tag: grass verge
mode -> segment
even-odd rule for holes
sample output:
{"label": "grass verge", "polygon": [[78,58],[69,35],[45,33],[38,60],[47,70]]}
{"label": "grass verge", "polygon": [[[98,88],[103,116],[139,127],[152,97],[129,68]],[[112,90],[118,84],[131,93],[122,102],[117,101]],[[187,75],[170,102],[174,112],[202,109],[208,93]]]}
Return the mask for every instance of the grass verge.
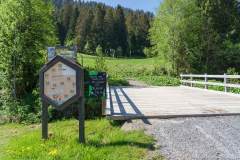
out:
{"label": "grass verge", "polygon": [[51,123],[49,127],[50,139],[46,141],[41,140],[40,130],[39,125],[34,127],[15,125],[4,125],[0,126],[0,134],[1,138],[6,140],[1,146],[0,154],[1,160],[16,159],[22,159],[26,160],[30,159],[39,160],[72,160],[70,159],[95,160],[101,159],[108,160],[124,160],[128,159],[135,160],[143,159],[147,156],[147,151],[153,147],[153,139],[150,137],[145,135],[142,131],[126,132],[121,130],[119,126],[111,125],[111,123],[104,119],[99,120],[94,120],[86,121],[86,144],[78,144],[78,121],[72,120]]}

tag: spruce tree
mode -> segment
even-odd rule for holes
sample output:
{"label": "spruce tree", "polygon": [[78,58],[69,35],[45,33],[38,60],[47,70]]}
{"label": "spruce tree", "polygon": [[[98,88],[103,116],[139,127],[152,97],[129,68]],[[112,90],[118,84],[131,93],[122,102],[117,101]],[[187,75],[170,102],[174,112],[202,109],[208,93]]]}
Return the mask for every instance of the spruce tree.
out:
{"label": "spruce tree", "polygon": [[115,30],[116,42],[117,48],[121,47],[122,49],[123,54],[121,55],[125,56],[128,56],[128,50],[127,35],[128,37],[125,21],[125,16],[123,10],[121,6],[117,6],[115,17]]}

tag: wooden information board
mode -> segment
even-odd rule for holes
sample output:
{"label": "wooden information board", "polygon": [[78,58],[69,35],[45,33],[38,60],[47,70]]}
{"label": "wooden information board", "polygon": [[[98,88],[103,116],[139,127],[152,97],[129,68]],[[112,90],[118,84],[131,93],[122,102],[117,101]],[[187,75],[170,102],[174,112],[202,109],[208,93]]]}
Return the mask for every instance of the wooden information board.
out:
{"label": "wooden information board", "polygon": [[73,103],[77,101],[79,98],[83,96],[83,80],[84,75],[83,71],[80,66],[76,63],[72,61],[66,59],[60,56],[56,56],[56,57],[46,64],[42,69],[40,75],[40,82],[41,94],[43,101],[44,101],[51,105],[55,107],[56,109],[61,110]]}
{"label": "wooden information board", "polygon": [[84,144],[85,140],[85,132],[84,130],[85,126],[84,122],[85,118],[84,93],[84,72],[80,65],[76,61],[62,57],[62,56],[57,55],[52,59],[41,69],[40,74],[40,89],[41,93],[40,93],[42,100],[42,138],[47,140],[48,136],[48,106],[50,105],[54,107],[58,110],[62,110],[74,103],[77,103],[79,106],[79,142]]}

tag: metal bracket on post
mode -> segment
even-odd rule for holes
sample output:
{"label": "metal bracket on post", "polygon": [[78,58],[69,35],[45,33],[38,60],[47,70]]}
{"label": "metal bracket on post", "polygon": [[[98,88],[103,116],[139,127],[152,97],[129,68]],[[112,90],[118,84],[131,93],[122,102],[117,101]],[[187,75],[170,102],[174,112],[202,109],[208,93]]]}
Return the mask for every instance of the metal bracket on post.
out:
{"label": "metal bracket on post", "polygon": [[205,89],[208,89],[208,83],[207,85],[208,81],[207,72],[206,74],[205,72]]}
{"label": "metal bracket on post", "polygon": [[42,139],[46,139],[44,140],[48,139],[48,104],[46,102],[42,102]]}
{"label": "metal bracket on post", "polygon": [[228,74],[224,73],[224,90],[226,93],[228,89],[226,85],[227,85],[227,75]]}

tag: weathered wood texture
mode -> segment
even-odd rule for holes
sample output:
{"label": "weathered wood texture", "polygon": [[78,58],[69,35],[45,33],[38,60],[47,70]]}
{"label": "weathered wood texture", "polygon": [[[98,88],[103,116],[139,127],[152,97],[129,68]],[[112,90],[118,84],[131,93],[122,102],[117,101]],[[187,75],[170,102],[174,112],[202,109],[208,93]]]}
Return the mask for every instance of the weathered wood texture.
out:
{"label": "weathered wood texture", "polygon": [[200,116],[208,116],[227,115],[231,115],[240,114],[240,95],[235,95],[227,93],[187,87],[150,87],[146,88],[138,87],[133,88],[129,87],[111,87],[108,91],[109,94],[107,102],[106,114],[109,118],[117,120],[122,120],[144,118],[170,118],[177,117]]}

